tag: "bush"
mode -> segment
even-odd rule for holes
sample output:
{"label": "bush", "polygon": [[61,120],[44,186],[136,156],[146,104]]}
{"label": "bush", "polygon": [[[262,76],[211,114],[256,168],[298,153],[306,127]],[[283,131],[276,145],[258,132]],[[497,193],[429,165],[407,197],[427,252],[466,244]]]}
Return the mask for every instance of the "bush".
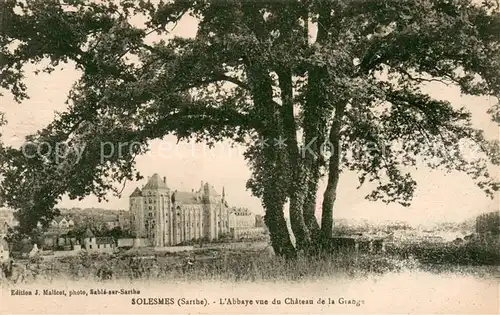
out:
{"label": "bush", "polygon": [[438,244],[434,243],[418,243],[387,247],[387,252],[404,259],[414,257],[422,263],[433,264],[449,264],[472,265],[498,265],[500,262],[500,253],[498,244],[492,243],[485,243],[474,241],[475,242]]}

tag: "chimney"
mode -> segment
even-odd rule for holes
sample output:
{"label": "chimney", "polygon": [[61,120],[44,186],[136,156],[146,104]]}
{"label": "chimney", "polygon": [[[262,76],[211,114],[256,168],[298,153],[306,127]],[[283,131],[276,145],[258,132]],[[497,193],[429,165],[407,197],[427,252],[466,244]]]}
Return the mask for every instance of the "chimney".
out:
{"label": "chimney", "polygon": [[163,182],[166,183],[166,177],[164,175],[163,179]]}
{"label": "chimney", "polygon": [[149,181],[150,180],[150,176],[147,176],[147,180]]}
{"label": "chimney", "polygon": [[192,189],[192,193],[194,193],[194,189]]}

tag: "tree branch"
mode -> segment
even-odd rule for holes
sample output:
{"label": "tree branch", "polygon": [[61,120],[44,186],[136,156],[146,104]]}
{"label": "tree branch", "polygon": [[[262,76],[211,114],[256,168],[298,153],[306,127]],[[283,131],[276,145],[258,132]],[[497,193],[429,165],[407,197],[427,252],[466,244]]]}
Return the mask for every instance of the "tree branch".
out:
{"label": "tree branch", "polygon": [[418,83],[427,82],[438,82],[446,85],[449,86],[449,82],[443,81],[445,80],[435,78],[431,79],[429,79],[418,77],[413,77],[409,72],[402,68],[398,67],[399,68],[396,68],[398,72],[402,73],[404,75],[409,79]]}

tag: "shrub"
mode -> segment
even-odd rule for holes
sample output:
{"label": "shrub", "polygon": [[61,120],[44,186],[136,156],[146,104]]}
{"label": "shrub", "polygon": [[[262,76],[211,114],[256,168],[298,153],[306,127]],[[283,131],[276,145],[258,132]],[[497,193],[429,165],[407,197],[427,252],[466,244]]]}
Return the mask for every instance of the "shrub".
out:
{"label": "shrub", "polygon": [[498,244],[492,243],[475,242],[453,243],[438,244],[434,243],[417,243],[394,246],[387,247],[387,252],[402,258],[414,257],[423,263],[434,264],[449,264],[472,265],[498,265],[500,262],[500,253]]}

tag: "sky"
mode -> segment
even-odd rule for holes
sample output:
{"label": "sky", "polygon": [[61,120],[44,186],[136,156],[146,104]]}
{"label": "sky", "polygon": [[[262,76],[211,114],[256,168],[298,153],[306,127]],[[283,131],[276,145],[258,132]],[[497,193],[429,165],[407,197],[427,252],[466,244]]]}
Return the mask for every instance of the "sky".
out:
{"label": "sky", "polygon": [[[417,192],[411,206],[406,209],[396,204],[386,205],[382,203],[365,201],[364,197],[369,191],[365,189],[356,190],[358,183],[356,175],[352,173],[343,173],[340,179],[337,202],[334,211],[334,217],[350,219],[362,219],[374,222],[388,220],[406,221],[410,224],[424,224],[439,221],[452,221],[459,222],[470,218],[482,212],[498,210],[498,197],[491,201],[465,174],[455,173],[447,174],[443,172],[424,169],[418,169],[412,173],[418,184]],[[201,182],[210,182],[220,193],[224,187],[228,202],[232,206],[248,207],[253,213],[264,214],[259,198],[252,197],[250,192],[246,190],[245,185],[250,176],[250,171],[242,155],[243,148],[232,148],[226,143],[218,144],[214,150],[202,144],[178,143],[174,137],[168,136],[161,140],[153,140],[150,145],[151,152],[137,158],[137,169],[146,177],[156,173],[166,177],[168,186],[173,190],[188,191],[199,188]],[[53,119],[55,111],[64,111],[67,94],[73,84],[79,77],[79,73],[70,64],[50,74],[28,75],[26,79],[30,99],[17,104],[7,92],[0,100],[0,111],[5,112],[8,123],[2,130],[2,142],[18,147],[23,141],[24,137],[43,127]],[[498,138],[498,126],[492,122],[486,112],[493,100],[486,98],[467,97],[461,96],[458,89],[437,83],[425,87],[426,91],[435,98],[447,100],[456,106],[466,106],[472,112],[475,125],[484,129],[490,139]],[[72,201],[65,197],[59,206],[64,207],[97,207],[115,209],[128,209],[128,197],[136,187],[144,185],[147,179],[137,183],[126,183],[121,200],[109,194],[110,202],[99,204],[96,198],[91,196],[82,201]],[[196,21],[189,17],[180,21],[173,34],[181,36],[194,36],[196,32]],[[326,185],[323,181],[320,186],[320,195]]]}

